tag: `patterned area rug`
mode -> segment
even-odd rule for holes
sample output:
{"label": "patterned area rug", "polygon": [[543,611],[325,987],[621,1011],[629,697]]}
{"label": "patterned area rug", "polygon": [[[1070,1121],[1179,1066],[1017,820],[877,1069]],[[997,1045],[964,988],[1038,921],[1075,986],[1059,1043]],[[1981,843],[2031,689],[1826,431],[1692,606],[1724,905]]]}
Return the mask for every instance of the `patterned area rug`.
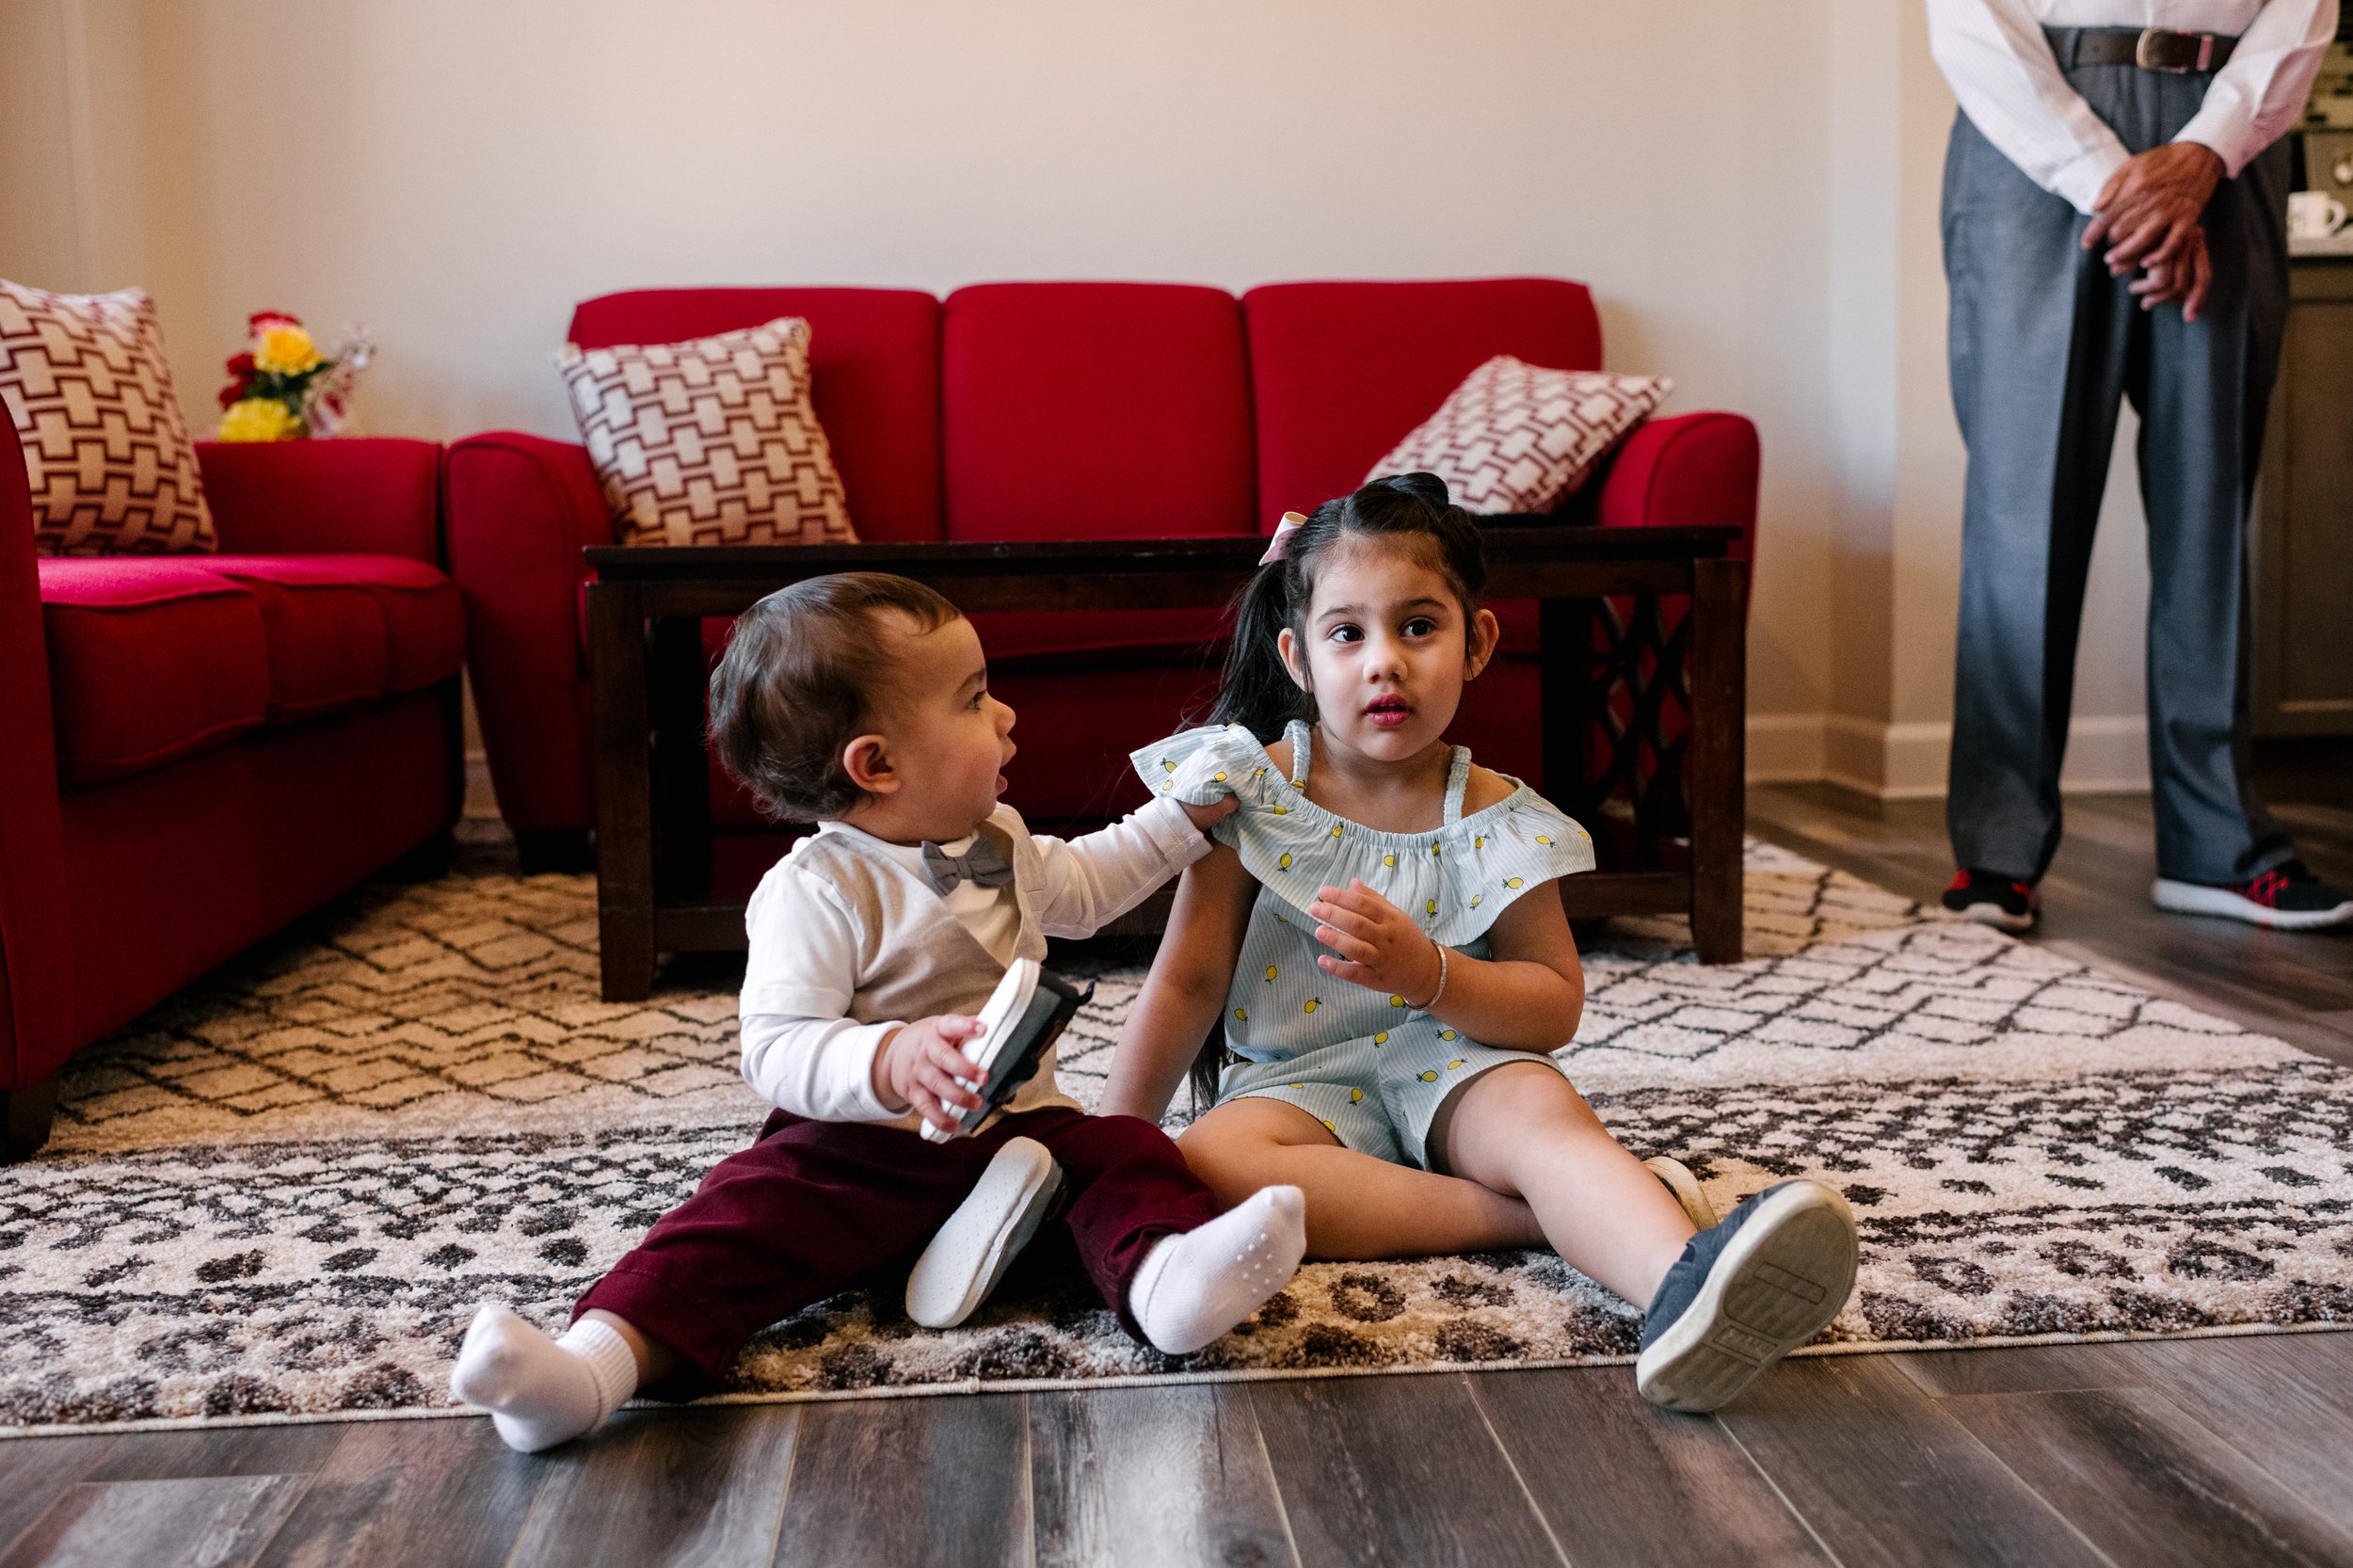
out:
{"label": "patterned area rug", "polygon": [[[486,1296],[552,1324],[574,1297],[761,1119],[733,1070],[733,999],[724,989],[669,989],[647,1005],[596,1000],[592,883],[577,876],[520,877],[487,838],[438,883],[368,888],[79,1057],[67,1074],[56,1144],[37,1161],[0,1172],[0,1431],[440,1413],[456,1335]],[[1617,1134],[1641,1153],[1673,1152],[1698,1170],[1720,1208],[1786,1174],[1816,1174],[1844,1189],[1864,1228],[1859,1291],[1818,1351],[2283,1329],[2353,1321],[2353,1075],[1981,927],[1953,921],[1793,856],[1751,846],[1746,964],[1711,969],[1692,963],[1680,921],[1620,921],[1589,958],[1590,1007],[1566,1065]],[[1636,1340],[1633,1311],[1544,1252],[1309,1267],[1244,1327],[1195,1356],[1169,1359],[1130,1343],[1081,1281],[1041,1261],[959,1331],[923,1332],[900,1315],[896,1281],[824,1301],[771,1328],[744,1356],[722,1399],[770,1400],[1104,1380],[1266,1376],[1625,1360]],[[1064,1048],[1064,1082],[1083,1101],[1097,1094],[1140,971],[1110,968]]]}

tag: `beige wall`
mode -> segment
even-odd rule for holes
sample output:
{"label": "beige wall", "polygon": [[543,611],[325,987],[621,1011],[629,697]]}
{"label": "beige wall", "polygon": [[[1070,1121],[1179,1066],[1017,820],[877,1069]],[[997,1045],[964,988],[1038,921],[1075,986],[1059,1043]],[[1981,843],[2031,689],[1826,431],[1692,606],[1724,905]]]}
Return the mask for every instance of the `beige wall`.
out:
{"label": "beige wall", "polygon": [[[1283,278],[1547,273],[1588,280],[1602,302],[1612,366],[1675,375],[1678,408],[1732,408],[1757,419],[1767,456],[1750,692],[1758,770],[1916,789],[1948,711],[1960,459],[1944,385],[1934,182],[1950,103],[1927,58],[1915,5],[1886,0],[1661,0],[1637,7],[1594,0],[1141,0],[1137,3],[721,0],[662,8],[607,0],[0,0],[0,88],[50,108],[0,142],[0,273],[54,288],[147,286],[156,293],[188,408],[200,420],[248,311],[273,305],[328,328],[364,319],[382,348],[360,399],[367,428],[443,438],[498,425],[569,434],[548,356],[576,298],[621,286],[818,280],[947,288],[993,278],[1159,278],[1241,287]],[[2137,686],[2089,679],[2110,717],[2137,710]],[[2087,641],[2089,675],[2116,650],[2105,623]]]}

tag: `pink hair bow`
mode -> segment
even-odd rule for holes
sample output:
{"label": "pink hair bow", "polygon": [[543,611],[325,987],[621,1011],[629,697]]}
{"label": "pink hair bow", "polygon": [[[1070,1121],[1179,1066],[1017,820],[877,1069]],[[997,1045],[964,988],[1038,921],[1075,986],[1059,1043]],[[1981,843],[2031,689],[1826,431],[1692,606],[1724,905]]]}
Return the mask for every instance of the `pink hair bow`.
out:
{"label": "pink hair bow", "polygon": [[1307,520],[1306,515],[1292,510],[1284,515],[1258,563],[1261,567],[1287,558],[1291,538]]}

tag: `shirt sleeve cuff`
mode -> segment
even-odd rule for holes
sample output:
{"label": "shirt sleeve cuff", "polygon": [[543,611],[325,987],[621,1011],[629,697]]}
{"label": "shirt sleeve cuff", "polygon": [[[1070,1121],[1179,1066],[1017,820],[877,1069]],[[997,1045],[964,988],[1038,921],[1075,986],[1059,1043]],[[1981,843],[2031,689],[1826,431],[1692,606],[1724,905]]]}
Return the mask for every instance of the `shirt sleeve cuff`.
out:
{"label": "shirt sleeve cuff", "polygon": [[2195,115],[2173,139],[2177,142],[2192,142],[2207,147],[2222,160],[2225,179],[2235,179],[2256,153],[2262,151],[2262,145],[2249,145],[2253,140],[2241,116],[2233,108],[2209,105]]}
{"label": "shirt sleeve cuff", "polygon": [[2128,160],[2129,156],[2121,146],[2085,152],[2060,169],[2052,182],[2051,190],[2087,215],[2093,213],[2095,202],[2109,178]]}
{"label": "shirt sleeve cuff", "polygon": [[1211,839],[1195,827],[1181,805],[1170,796],[1157,797],[1136,812],[1135,819],[1172,865],[1181,869],[1207,855],[1211,847]]}
{"label": "shirt sleeve cuff", "polygon": [[825,1067],[841,1075],[836,1085],[850,1120],[892,1121],[907,1112],[888,1109],[874,1088],[873,1066],[883,1041],[891,1032],[904,1026],[893,1019],[864,1025],[842,1032],[831,1044]]}

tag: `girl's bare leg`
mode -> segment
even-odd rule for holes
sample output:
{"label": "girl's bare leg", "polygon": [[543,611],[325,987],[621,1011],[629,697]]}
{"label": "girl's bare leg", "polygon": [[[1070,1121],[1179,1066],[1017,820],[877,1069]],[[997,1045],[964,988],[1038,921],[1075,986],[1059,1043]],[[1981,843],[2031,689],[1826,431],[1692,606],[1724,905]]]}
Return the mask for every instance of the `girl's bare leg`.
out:
{"label": "girl's bare leg", "polygon": [[[1243,1097],[1220,1106],[1202,1116],[1177,1139],[1188,1164],[1228,1208],[1269,1184],[1296,1184],[1305,1193],[1308,1256],[1331,1259],[1358,1259],[1480,1251],[1545,1244],[1546,1238],[1529,1204],[1473,1180],[1424,1172],[1345,1148],[1317,1118],[1286,1101]],[[1636,1163],[1634,1168],[1664,1198],[1663,1190]]]}
{"label": "girl's bare leg", "polygon": [[1459,1089],[1443,1109],[1432,1133],[1442,1144],[1449,1168],[1485,1189],[1525,1199],[1547,1241],[1566,1261],[1640,1308],[1647,1305],[1694,1230],[1674,1199],[1640,1161],[1613,1139],[1574,1087],[1551,1067],[1531,1062],[1493,1067]]}

